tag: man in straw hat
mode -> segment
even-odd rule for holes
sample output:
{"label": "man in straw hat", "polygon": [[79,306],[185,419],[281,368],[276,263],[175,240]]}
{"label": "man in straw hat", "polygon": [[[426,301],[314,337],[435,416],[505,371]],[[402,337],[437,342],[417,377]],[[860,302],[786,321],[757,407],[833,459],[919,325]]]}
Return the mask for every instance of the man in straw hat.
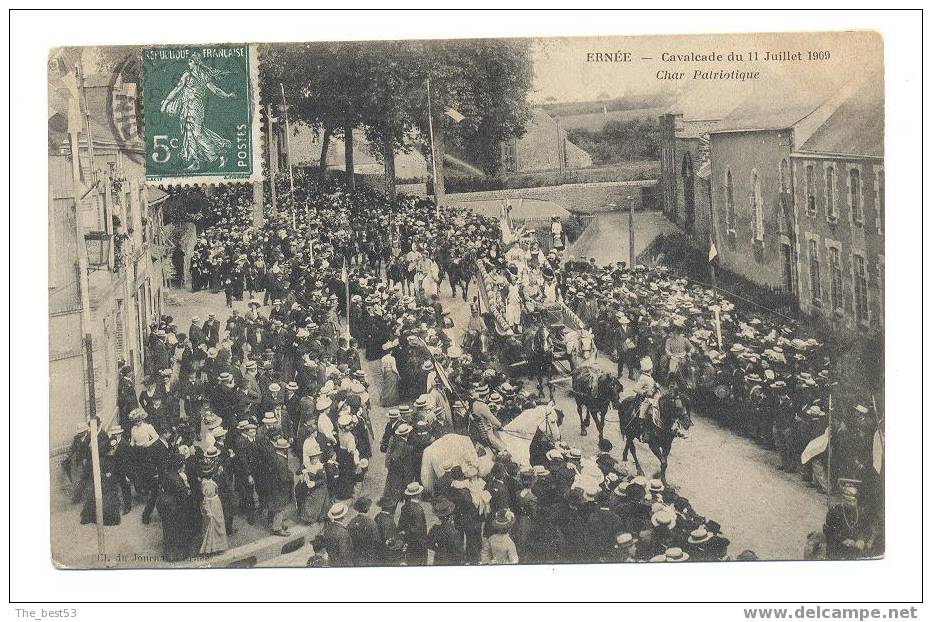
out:
{"label": "man in straw hat", "polygon": [[333,505],[328,512],[328,520],[321,533],[328,554],[330,566],[352,566],[354,555],[351,537],[345,524],[349,513],[347,506],[342,501]]}
{"label": "man in straw hat", "polygon": [[420,501],[424,488],[419,482],[413,481],[407,485],[404,491],[405,501],[401,509],[398,522],[399,534],[406,544],[406,561],[408,565],[426,565],[428,556],[426,515]]}
{"label": "man in straw hat", "polygon": [[286,537],[290,535],[285,518],[285,514],[291,502],[293,491],[293,476],[288,464],[288,450],[291,446],[288,440],[282,437],[277,437],[273,443],[275,453],[269,476],[268,512],[273,534]]}

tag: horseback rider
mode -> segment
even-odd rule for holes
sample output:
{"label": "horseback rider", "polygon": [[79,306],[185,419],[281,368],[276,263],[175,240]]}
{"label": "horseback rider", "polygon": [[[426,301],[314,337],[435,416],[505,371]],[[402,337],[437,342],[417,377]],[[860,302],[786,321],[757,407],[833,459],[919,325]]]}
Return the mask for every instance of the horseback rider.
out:
{"label": "horseback rider", "polygon": [[683,331],[686,319],[681,316],[675,316],[672,321],[673,328],[671,334],[667,337],[664,347],[665,353],[668,358],[668,363],[667,378],[675,377],[680,365],[685,361],[694,348],[691,342],[684,336]]}
{"label": "horseback rider", "polygon": [[657,401],[654,397],[657,392],[657,382],[652,378],[653,363],[650,357],[645,356],[640,361],[640,374],[632,387],[635,394],[636,404],[638,411],[638,417],[641,421],[640,429],[642,437],[647,426],[646,425],[650,409],[657,406]]}
{"label": "horseback rider", "polygon": [[653,364],[651,357],[645,356],[639,361],[640,373],[638,377],[635,381],[632,387],[636,397],[642,399],[648,395],[652,395],[656,386],[656,381],[652,378]]}

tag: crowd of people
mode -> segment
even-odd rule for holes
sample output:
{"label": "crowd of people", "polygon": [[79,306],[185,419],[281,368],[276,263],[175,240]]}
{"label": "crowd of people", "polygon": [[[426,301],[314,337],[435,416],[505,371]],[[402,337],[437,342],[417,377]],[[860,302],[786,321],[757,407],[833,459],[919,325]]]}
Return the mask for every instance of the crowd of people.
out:
{"label": "crowd of people", "polygon": [[[564,270],[568,304],[593,331],[599,350],[616,356],[618,376],[633,381],[647,366],[664,385],[675,384],[690,396],[695,411],[713,418],[779,453],[781,470],[796,473],[825,489],[831,476],[861,480],[866,488],[878,485],[872,464],[873,439],[879,423],[874,400],[867,389],[859,395],[843,395],[845,407],[835,409],[830,396],[836,383],[831,359],[823,343],[805,333],[790,319],[738,308],[714,290],[674,276],[663,267],[626,269],[623,265],[596,267],[590,260],[569,258]],[[834,434],[832,475],[824,471],[824,459],[815,460],[823,451],[805,451],[813,441],[823,436],[828,425],[830,407]],[[718,328],[714,319],[717,310]]]}
{"label": "crowd of people", "polygon": [[[158,509],[165,557],[173,561],[225,551],[237,517],[287,537],[290,518],[321,527],[309,565],[434,564],[600,561],[672,561],[728,559],[728,541],[718,524],[698,514],[673,488],[633,473],[611,456],[612,444],[603,438],[596,457],[565,444],[559,431],[563,416],[552,401],[501,371],[488,347],[464,351],[437,293],[443,281],[466,298],[471,266],[478,264],[498,281],[507,329],[520,333],[528,307],[566,303],[592,330],[600,350],[618,354],[618,374],[649,375],[652,360],[672,378],[688,378],[677,368],[702,355],[729,381],[693,385],[707,412],[723,412],[719,385],[728,388],[728,398],[759,399],[741,383],[758,376],[758,391],[778,390],[780,381],[812,396],[802,413],[794,402],[791,423],[827,407],[818,391],[827,379],[808,366],[828,367],[816,344],[741,315],[720,299],[723,330],[744,337],[724,355],[712,348],[715,336],[696,320],[710,302],[701,291],[659,270],[607,268],[541,251],[534,241],[506,243],[504,223],[458,209],[438,209],[429,201],[301,180],[303,209],[268,216],[263,226],[223,220],[200,234],[192,263],[192,286],[225,290],[227,301],[248,300],[248,312],[191,319],[187,330],[167,315],[152,326],[146,349],[143,390],[136,393],[134,370],[124,366],[119,381],[118,424],[100,433],[105,524],[117,524],[136,498],[144,500],[143,523]],[[87,430],[80,430],[68,459],[79,473],[74,501],[85,500],[82,522],[94,521],[93,492],[87,488]],[[532,410],[539,422],[529,448],[530,463],[521,463],[508,449],[506,423]],[[357,492],[382,453],[387,477],[377,501]],[[780,447],[799,442],[775,416],[773,439]],[[488,329],[475,304],[466,333],[474,340]],[[373,429],[372,408],[388,408],[385,429]],[[727,417],[743,417],[744,405],[729,409]]]}

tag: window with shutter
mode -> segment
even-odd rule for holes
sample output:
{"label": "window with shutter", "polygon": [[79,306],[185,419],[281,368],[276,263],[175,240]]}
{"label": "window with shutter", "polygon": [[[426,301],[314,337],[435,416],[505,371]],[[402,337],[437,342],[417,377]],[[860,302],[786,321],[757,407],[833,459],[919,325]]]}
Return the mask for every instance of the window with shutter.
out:
{"label": "window with shutter", "polygon": [[831,276],[831,288],[832,308],[836,311],[842,311],[843,307],[842,272],[838,247],[829,247],[829,253]]}
{"label": "window with shutter", "polygon": [[117,356],[125,361],[127,360],[124,347],[124,304],[122,300],[117,301],[117,309],[115,315],[115,332],[114,336],[115,340],[115,347]]}
{"label": "window with shutter", "polygon": [[807,212],[811,217],[817,214],[815,198],[814,173],[814,168],[811,164],[806,166],[806,206]]}
{"label": "window with shutter", "polygon": [[734,231],[736,227],[736,218],[734,198],[734,190],[732,174],[731,174],[730,170],[726,172],[726,226],[729,231]]}
{"label": "window with shutter", "polygon": [[826,213],[827,219],[831,222],[837,222],[837,212],[835,200],[835,172],[833,166],[828,166],[825,173],[826,179]]}
{"label": "window with shutter", "polygon": [[809,272],[811,288],[811,296],[814,303],[819,303],[821,299],[821,286],[820,271],[818,249],[818,243],[814,240],[809,240]]}
{"label": "window with shutter", "polygon": [[863,212],[862,195],[860,171],[856,168],[852,168],[849,173],[849,187],[850,199],[851,217],[855,224],[863,224]]}
{"label": "window with shutter", "polygon": [[868,319],[867,282],[866,266],[863,256],[859,255],[853,255],[854,271],[854,284],[855,312],[858,323],[866,323]]}

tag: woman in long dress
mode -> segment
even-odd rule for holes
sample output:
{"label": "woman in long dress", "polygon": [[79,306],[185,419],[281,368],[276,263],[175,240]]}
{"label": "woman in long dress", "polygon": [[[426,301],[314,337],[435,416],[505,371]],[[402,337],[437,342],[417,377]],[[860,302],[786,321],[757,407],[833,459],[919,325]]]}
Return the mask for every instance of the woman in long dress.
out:
{"label": "woman in long dress", "polygon": [[518,330],[521,325],[521,317],[522,313],[521,309],[520,290],[517,282],[513,282],[508,285],[507,296],[505,303],[505,320],[511,328]]}
{"label": "woman in long dress", "polygon": [[353,419],[347,406],[341,414],[338,420],[338,425],[336,455],[339,473],[333,493],[336,500],[345,500],[353,497],[356,480],[356,470],[360,459],[355,436],[352,431]]}
{"label": "woman in long dress", "polygon": [[428,300],[439,292],[440,270],[439,266],[433,258],[425,256],[420,266],[424,274],[422,281],[422,286],[424,295]]}
{"label": "woman in long dress", "polygon": [[182,159],[189,163],[188,170],[199,170],[204,163],[223,162],[227,150],[231,148],[232,142],[227,138],[220,136],[205,126],[205,116],[207,105],[208,91],[221,98],[228,99],[235,97],[234,93],[225,91],[216,85],[215,81],[226,73],[208,66],[197,55],[193,55],[189,62],[189,68],[180,76],[176,85],[160,104],[161,112],[179,118],[182,135]]}
{"label": "woman in long dress", "polygon": [[319,448],[313,451],[309,451],[305,457],[305,465],[300,475],[298,487],[304,489],[299,497],[299,519],[308,524],[313,524],[325,520],[332,503],[330,493],[328,488],[325,467],[321,460],[321,453]]}
{"label": "woman in long dress", "polygon": [[397,362],[393,354],[393,351],[396,344],[392,341],[383,345],[383,349],[385,352],[380,361],[380,366],[382,378],[380,401],[381,406],[386,407],[392,407],[398,405],[400,400],[398,383],[399,381],[399,374],[397,366]]}
{"label": "woman in long dress", "polygon": [[228,544],[225,526],[225,522],[223,509],[217,486],[214,480],[204,478],[201,482],[203,496],[201,502],[202,532],[199,553],[204,554],[211,554],[221,552],[228,548]]}
{"label": "woman in long dress", "polygon": [[[118,480],[114,473],[115,467],[114,449],[116,445],[112,444],[107,454],[101,457],[101,484],[103,517],[103,525],[108,526],[119,525],[121,521],[121,493]],[[87,486],[85,494],[85,501],[81,515],[81,524],[96,523],[96,500],[93,486]]]}

